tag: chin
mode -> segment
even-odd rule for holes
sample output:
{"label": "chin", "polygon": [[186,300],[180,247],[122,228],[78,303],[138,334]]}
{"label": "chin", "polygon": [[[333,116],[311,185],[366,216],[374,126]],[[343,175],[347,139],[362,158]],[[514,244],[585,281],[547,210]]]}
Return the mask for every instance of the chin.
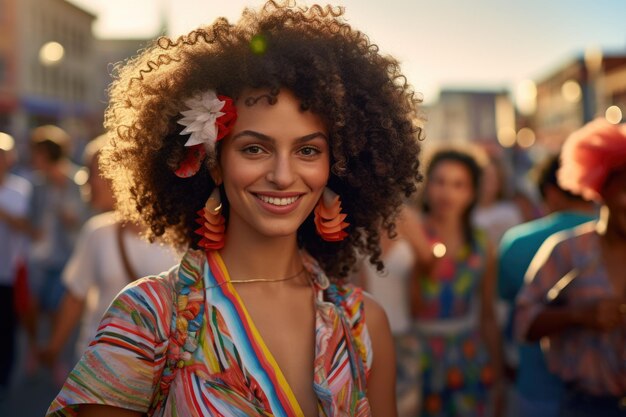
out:
{"label": "chin", "polygon": [[257,228],[258,233],[268,238],[282,238],[291,236],[296,234],[300,225],[279,225],[273,224],[271,225],[260,225]]}

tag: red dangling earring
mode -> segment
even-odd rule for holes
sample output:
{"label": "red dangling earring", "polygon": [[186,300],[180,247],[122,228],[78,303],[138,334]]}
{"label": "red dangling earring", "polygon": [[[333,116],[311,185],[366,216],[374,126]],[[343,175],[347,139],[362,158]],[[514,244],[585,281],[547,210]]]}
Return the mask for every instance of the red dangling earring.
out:
{"label": "red dangling earring", "polygon": [[349,235],[343,230],[350,225],[344,221],[348,215],[341,212],[341,206],[340,197],[326,186],[319,201],[314,210],[314,221],[317,232],[323,240],[334,242],[342,240]]}
{"label": "red dangling earring", "polygon": [[222,208],[221,198],[220,196],[219,187],[216,186],[209,197],[203,209],[198,211],[199,218],[195,221],[202,226],[194,231],[202,237],[198,245],[206,250],[217,250],[223,248],[225,239],[225,217],[221,214]]}

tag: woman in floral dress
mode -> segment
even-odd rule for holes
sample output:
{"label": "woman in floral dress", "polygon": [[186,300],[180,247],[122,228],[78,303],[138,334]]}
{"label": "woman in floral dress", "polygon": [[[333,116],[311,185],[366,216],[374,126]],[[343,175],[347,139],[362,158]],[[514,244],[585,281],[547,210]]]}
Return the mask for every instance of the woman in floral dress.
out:
{"label": "woman in floral dress", "polygon": [[493,409],[498,414],[502,408],[502,388],[500,383],[502,364],[500,338],[494,311],[495,283],[493,250],[484,232],[473,227],[470,222],[471,211],[475,204],[481,169],[476,158],[469,151],[458,149],[444,149],[434,153],[427,170],[424,200],[426,210],[422,226],[431,243],[432,253],[430,259],[417,260],[417,273],[412,286],[414,333],[420,343],[420,363],[422,387],[422,416],[485,416],[490,400],[490,391],[493,391]]}

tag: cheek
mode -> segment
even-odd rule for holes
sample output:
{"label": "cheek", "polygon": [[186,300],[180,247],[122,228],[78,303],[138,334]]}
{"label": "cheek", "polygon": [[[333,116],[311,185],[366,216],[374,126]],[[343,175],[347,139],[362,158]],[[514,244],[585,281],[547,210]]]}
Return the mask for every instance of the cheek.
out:
{"label": "cheek", "polygon": [[321,163],[310,169],[308,169],[303,173],[303,177],[308,184],[311,189],[316,189],[325,187],[328,181],[329,177],[329,165],[326,161],[326,163]]}
{"label": "cheek", "polygon": [[472,202],[473,198],[473,193],[472,189],[467,186],[462,186],[458,188],[456,193],[459,201],[463,206],[467,206]]}
{"label": "cheek", "polygon": [[445,194],[441,185],[436,183],[432,183],[427,186],[426,191],[425,193],[428,200],[433,201],[438,199],[442,197],[441,196]]}
{"label": "cheek", "polygon": [[263,175],[261,164],[253,163],[243,160],[237,155],[235,151],[229,148],[225,148],[220,158],[221,174],[221,178],[227,191],[229,188],[234,189],[241,187],[245,187],[256,181],[259,177]]}

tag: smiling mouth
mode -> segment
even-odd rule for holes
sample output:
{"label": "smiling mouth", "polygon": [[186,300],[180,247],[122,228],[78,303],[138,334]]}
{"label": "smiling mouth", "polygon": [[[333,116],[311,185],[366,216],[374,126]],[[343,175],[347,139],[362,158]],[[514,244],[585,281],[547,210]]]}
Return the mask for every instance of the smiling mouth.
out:
{"label": "smiling mouth", "polygon": [[268,204],[276,206],[287,206],[296,202],[301,196],[281,197],[274,197],[257,194],[255,194],[256,198]]}

